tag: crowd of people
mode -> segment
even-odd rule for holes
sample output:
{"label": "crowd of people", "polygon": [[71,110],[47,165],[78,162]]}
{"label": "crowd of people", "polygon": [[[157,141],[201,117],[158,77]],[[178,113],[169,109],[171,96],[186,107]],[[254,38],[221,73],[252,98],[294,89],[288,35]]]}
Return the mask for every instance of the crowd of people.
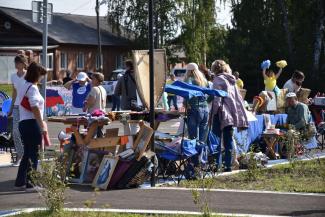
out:
{"label": "crowd of people", "polygon": [[[225,150],[224,171],[231,171],[234,128],[248,128],[247,111],[240,90],[244,88],[244,83],[240,78],[239,72],[233,72],[228,64],[222,60],[216,60],[211,64],[211,71],[204,66],[193,63],[187,64],[184,82],[202,87],[217,89],[227,92],[228,96],[224,98],[218,97],[194,97],[185,102],[188,109],[187,126],[189,139],[195,139],[206,143],[209,126],[219,142],[223,141]],[[15,165],[19,167],[15,185],[18,188],[32,189],[31,181],[28,173],[32,168],[36,169],[38,158],[38,148],[41,144],[43,136],[47,134],[47,128],[43,118],[45,104],[44,99],[39,91],[38,85],[47,72],[41,65],[33,61],[31,51],[26,56],[26,52],[19,51],[14,61],[17,72],[13,74],[11,78],[13,86],[12,105],[9,114],[13,116],[13,138],[17,153],[17,161]],[[101,73],[93,73],[89,76],[86,72],[80,72],[74,77],[71,72],[67,72],[62,80],[64,87],[72,90],[72,113],[78,114],[83,113],[93,113],[97,111],[105,111],[107,94],[102,85],[105,76]],[[291,79],[286,82],[284,86],[289,92],[286,97],[288,118],[287,122],[299,130],[304,128],[310,120],[310,113],[307,106],[297,100],[297,93],[301,87],[304,80],[304,75],[301,71],[295,70]],[[128,59],[125,63],[126,70],[124,74],[119,77],[114,92],[115,106],[120,106],[122,110],[134,110],[137,106],[137,87],[135,79],[133,62]],[[270,63],[266,61],[262,63],[262,73],[265,85],[265,90],[274,92],[277,96],[279,92],[277,81],[286,63],[278,64],[279,70],[276,74],[269,68]],[[167,101],[170,109],[173,104],[175,111],[179,109],[176,95],[168,94]],[[219,146],[216,162],[218,167],[222,168],[222,162],[221,146]],[[177,80],[175,75],[171,74],[167,84],[171,84]],[[97,130],[97,137],[103,136],[102,128]]]}
{"label": "crowd of people", "polygon": [[[19,51],[14,60],[15,67],[17,71],[11,75],[11,80],[13,88],[12,99],[12,103],[8,115],[13,117],[13,138],[15,147],[17,154],[16,161],[13,166],[19,166],[17,177],[15,183],[17,189],[35,190],[32,184],[29,172],[33,169],[37,169],[38,155],[39,147],[42,147],[43,140],[47,135],[47,126],[44,120],[45,101],[39,90],[39,85],[48,71],[33,59],[33,55],[31,51]],[[73,100],[72,104],[74,113],[77,114],[84,112],[91,113],[96,112],[96,110],[105,111],[107,94],[105,89],[101,85],[104,80],[104,75],[101,73],[92,73],[91,78],[84,72],[80,72],[74,80],[69,72],[63,80],[64,86],[68,89],[72,89]],[[97,136],[99,137],[103,136],[102,129],[98,129]]]}

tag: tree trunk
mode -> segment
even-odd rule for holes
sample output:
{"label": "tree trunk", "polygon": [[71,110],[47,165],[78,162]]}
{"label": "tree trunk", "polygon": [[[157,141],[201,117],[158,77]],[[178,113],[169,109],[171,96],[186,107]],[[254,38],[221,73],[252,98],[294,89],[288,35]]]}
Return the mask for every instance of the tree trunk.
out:
{"label": "tree trunk", "polygon": [[325,20],[323,4],[323,0],[319,0],[317,1],[318,15],[318,22],[316,23],[315,36],[314,48],[313,59],[313,63],[312,78],[316,80],[319,76],[320,66],[320,60],[322,45],[324,34],[324,22]]}
{"label": "tree trunk", "polygon": [[289,61],[290,63],[293,67],[294,69],[295,65],[293,50],[293,46],[291,34],[289,27],[288,12],[288,10],[285,4],[284,0],[277,0],[277,2],[279,6],[282,13],[283,25],[286,36],[288,49],[289,55]]}

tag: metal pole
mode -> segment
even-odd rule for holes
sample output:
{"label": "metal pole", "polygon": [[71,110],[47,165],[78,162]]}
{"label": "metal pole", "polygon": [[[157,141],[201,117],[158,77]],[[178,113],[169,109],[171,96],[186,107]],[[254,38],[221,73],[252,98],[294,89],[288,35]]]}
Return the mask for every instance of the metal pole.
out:
{"label": "metal pole", "polygon": [[95,11],[96,9],[97,26],[97,30],[98,46],[99,63],[99,71],[102,72],[103,72],[103,63],[102,56],[101,39],[100,29],[99,16],[99,10],[100,6],[99,4],[99,0],[96,0],[96,6]]}
{"label": "metal pole", "polygon": [[[153,0],[148,0],[149,17],[149,30],[148,28],[149,36],[149,60],[150,80],[150,127],[154,129],[155,123],[155,117],[154,98],[154,47],[153,28]],[[151,175],[151,186],[154,187],[155,185],[155,168],[154,168]],[[154,153],[155,150],[154,145],[154,134],[151,139],[151,149]]]}
{"label": "metal pole", "polygon": [[[43,38],[42,42],[43,41],[42,60],[43,66],[47,69],[47,54],[48,36],[48,29],[47,16],[47,12],[48,0],[43,0]],[[43,95],[45,102],[46,100],[46,89],[47,75],[45,75],[43,80],[42,83],[42,97]],[[46,116],[46,109],[44,109],[44,119]]]}

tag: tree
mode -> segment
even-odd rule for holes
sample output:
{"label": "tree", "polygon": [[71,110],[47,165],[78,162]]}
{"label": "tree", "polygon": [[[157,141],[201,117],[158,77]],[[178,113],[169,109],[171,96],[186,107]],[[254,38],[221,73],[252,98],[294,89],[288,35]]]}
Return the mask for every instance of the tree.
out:
{"label": "tree", "polygon": [[[109,23],[112,27],[113,32],[120,34],[127,29],[128,35],[131,39],[132,38],[139,49],[148,47],[148,0],[120,0],[118,1],[108,1],[108,13],[107,18]],[[175,3],[175,0],[154,0],[155,8],[155,13],[156,43],[164,46],[166,40],[172,37],[175,32],[176,32],[177,26],[176,14],[177,10]]]}
{"label": "tree", "polygon": [[215,0],[178,0],[178,6],[181,12],[179,15],[179,17],[182,23],[181,30],[181,36],[186,53],[187,58],[189,62],[194,62],[206,64],[207,60],[207,54],[209,50],[208,42],[211,37],[211,30],[215,27],[216,23],[215,14],[216,14],[215,5]]}

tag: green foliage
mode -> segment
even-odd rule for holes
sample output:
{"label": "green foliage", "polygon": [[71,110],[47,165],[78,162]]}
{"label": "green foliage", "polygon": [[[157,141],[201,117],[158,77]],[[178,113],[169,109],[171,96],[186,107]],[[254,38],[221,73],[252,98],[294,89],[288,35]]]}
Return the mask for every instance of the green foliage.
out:
{"label": "green foliage", "polygon": [[44,188],[38,192],[44,200],[45,203],[50,212],[57,213],[61,212],[64,206],[65,196],[65,191],[67,188],[65,181],[66,167],[66,163],[62,162],[60,158],[56,157],[53,161],[47,161],[49,162],[41,161],[41,170],[39,171],[35,170],[31,171],[31,175],[32,181],[34,185]]}
{"label": "green foliage", "polygon": [[258,162],[255,158],[255,156],[254,152],[250,151],[252,152],[247,153],[248,157],[247,167],[247,171],[243,173],[242,174],[245,180],[246,179],[248,181],[254,181],[258,180],[260,173],[261,169],[258,166]]}
{"label": "green foliage", "polygon": [[[134,40],[134,44],[138,49],[143,49],[148,47],[148,0],[121,0],[119,1],[108,1],[108,13],[107,18],[109,23],[112,27],[113,32],[120,34],[124,32],[128,32],[130,37]],[[166,41],[174,37],[177,30],[177,15],[176,17],[177,10],[175,0],[157,0],[154,8],[154,18],[156,25],[155,38],[158,39],[156,43],[161,45],[156,47],[163,47]]]}
{"label": "green foliage", "polygon": [[9,97],[12,97],[12,94],[13,88],[11,84],[0,84],[0,90],[5,92]]}
{"label": "green foliage", "polygon": [[194,187],[203,185],[203,187],[229,189],[259,190],[261,190],[291,192],[302,192],[321,193],[325,193],[325,187],[324,183],[325,177],[325,159],[316,159],[318,160],[302,161],[296,160],[288,164],[274,166],[274,167],[266,169],[261,169],[256,179],[251,180],[247,179],[247,176],[240,173],[227,176],[219,176],[209,179],[189,181],[185,181],[180,183],[182,187],[192,188]]}
{"label": "green foliage", "polygon": [[[248,90],[248,95],[256,94],[257,90],[262,90],[264,87],[259,65],[263,60],[268,59],[274,62],[281,59],[286,59],[288,63],[288,67],[284,69],[284,73],[281,75],[278,84],[281,88],[285,81],[291,77],[293,70],[298,69],[302,71],[306,74],[306,81],[303,85],[314,90],[321,90],[321,82],[313,83],[310,81],[313,62],[313,58],[315,35],[315,23],[317,19],[317,11],[319,8],[317,5],[318,0],[305,1],[283,0],[272,0],[268,1],[262,0],[242,0],[240,1],[232,1],[232,7],[233,17],[232,21],[233,27],[229,31],[226,43],[229,54],[229,59],[232,69],[240,71],[244,81]],[[318,79],[323,76],[319,70],[318,75]],[[271,69],[276,70],[274,63]],[[287,32],[290,34],[289,40]]]}
{"label": "green foliage", "polygon": [[181,39],[183,43],[182,45],[185,47],[186,55],[188,62],[194,62],[202,64],[206,64],[207,60],[207,54],[209,50],[209,42],[211,38],[212,34],[212,30],[216,30],[214,28],[216,24],[215,13],[216,15],[215,6],[215,0],[178,0],[178,5],[180,9],[181,13],[180,12],[179,17],[182,23],[182,28]]}

